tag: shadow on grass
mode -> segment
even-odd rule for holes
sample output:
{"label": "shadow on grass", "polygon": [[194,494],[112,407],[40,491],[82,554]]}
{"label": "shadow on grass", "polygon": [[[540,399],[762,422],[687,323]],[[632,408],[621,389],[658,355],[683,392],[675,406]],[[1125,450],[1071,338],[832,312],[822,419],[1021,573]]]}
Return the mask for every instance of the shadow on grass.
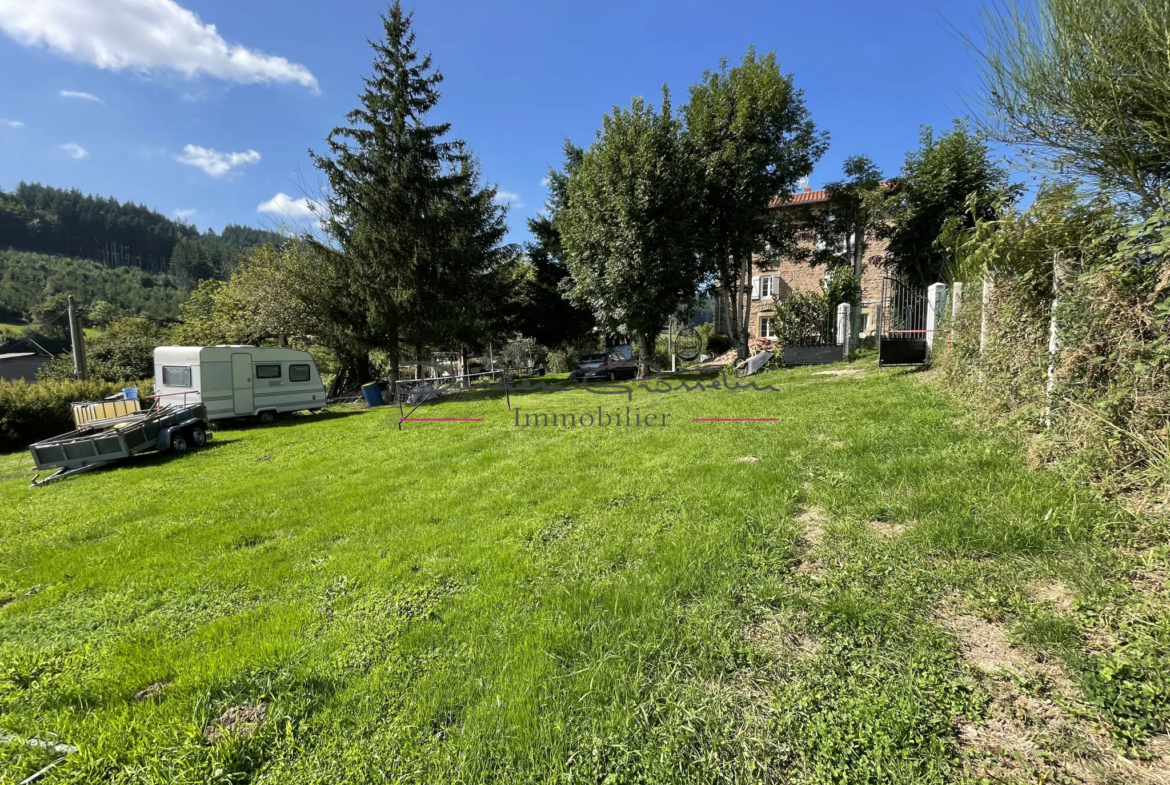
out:
{"label": "shadow on grass", "polygon": [[258,429],[264,429],[294,427],[318,422],[338,419],[366,413],[369,409],[353,409],[351,410],[339,410],[300,414],[287,414],[279,416],[273,423],[264,424],[259,422],[256,418],[236,418],[218,421],[212,424],[215,433],[224,433],[243,432]]}

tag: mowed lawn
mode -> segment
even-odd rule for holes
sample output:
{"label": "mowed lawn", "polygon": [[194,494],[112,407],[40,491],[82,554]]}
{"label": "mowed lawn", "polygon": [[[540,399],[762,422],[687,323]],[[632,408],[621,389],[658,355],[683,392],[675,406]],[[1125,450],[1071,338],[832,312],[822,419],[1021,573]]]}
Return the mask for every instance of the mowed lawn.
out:
{"label": "mowed lawn", "polygon": [[[483,423],[397,423],[398,409],[352,409],[220,430],[206,449],[184,455],[148,457],[30,490],[31,462],[25,454],[0,456],[0,734],[0,783],[16,783],[58,759],[46,783],[656,783],[775,782],[1136,781],[1157,776],[1159,732],[1166,718],[1152,667],[1170,637],[1156,591],[1133,588],[1165,567],[1141,523],[1044,472],[1028,470],[1022,446],[973,421],[918,374],[865,367],[857,376],[815,375],[812,370],[770,372],[757,379],[777,391],[635,392],[632,400],[580,391],[513,394],[521,414],[668,413],[668,427],[518,427],[499,394],[459,396],[423,408],[415,416],[485,418]],[[1155,685],[1136,697],[1100,678],[1100,663],[1129,656],[1132,683]],[[698,423],[716,417],[777,418],[777,423]],[[25,743],[30,739],[72,744],[73,753]]]}

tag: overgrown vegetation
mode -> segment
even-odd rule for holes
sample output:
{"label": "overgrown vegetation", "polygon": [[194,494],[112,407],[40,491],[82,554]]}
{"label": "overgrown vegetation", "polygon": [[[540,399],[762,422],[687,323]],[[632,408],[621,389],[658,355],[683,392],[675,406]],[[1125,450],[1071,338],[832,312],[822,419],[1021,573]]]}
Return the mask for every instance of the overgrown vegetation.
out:
{"label": "overgrown vegetation", "polygon": [[[1166,429],[1170,410],[1170,348],[1166,345],[1170,319],[1170,248],[1162,234],[1169,216],[1160,210],[1141,222],[1104,199],[1088,199],[1070,186],[1044,188],[1031,208],[1021,215],[1010,211],[997,221],[985,222],[956,241],[955,251],[975,282],[952,329],[952,344],[941,360],[948,380],[961,390],[1039,432],[1048,457],[1069,457],[1070,463],[1114,490],[1152,489],[1160,496],[1170,492]],[[980,282],[984,278],[994,283],[984,326]],[[1050,355],[1053,300],[1060,297],[1055,316],[1058,351]],[[1059,272],[1059,286],[1054,290],[1054,275]],[[980,351],[981,331],[986,338]]]}

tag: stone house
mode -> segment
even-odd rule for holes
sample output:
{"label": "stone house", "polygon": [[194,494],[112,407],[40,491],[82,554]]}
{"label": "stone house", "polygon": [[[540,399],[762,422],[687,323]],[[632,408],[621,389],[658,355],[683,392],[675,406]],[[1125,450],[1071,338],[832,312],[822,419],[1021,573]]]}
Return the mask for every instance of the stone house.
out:
{"label": "stone house", "polygon": [[[794,292],[820,292],[828,270],[822,265],[813,266],[806,263],[782,259],[777,263],[765,263],[757,258],[753,266],[752,291],[748,329],[750,338],[768,339],[775,337],[773,316],[777,300],[783,300]],[[885,271],[868,260],[874,256],[884,255],[888,243],[871,235],[867,240],[862,280],[861,336],[865,337],[874,333],[876,326],[876,312]],[[828,199],[828,191],[807,189],[786,201],[776,200],[772,209],[824,209]],[[728,297],[720,291],[715,297],[715,323],[717,331],[730,333]]]}

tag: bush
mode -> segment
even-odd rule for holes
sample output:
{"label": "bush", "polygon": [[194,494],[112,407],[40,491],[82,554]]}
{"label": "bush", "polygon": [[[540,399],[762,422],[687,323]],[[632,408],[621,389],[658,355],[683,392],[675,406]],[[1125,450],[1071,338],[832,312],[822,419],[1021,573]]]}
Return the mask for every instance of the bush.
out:
{"label": "bush", "polygon": [[704,343],[703,352],[709,355],[716,356],[721,355],[735,347],[730,336],[724,333],[712,333],[709,337],[705,337]]}
{"label": "bush", "polygon": [[95,400],[115,394],[125,387],[138,386],[140,397],[150,394],[153,385],[149,380],[142,382],[52,381],[29,384],[19,381],[0,381],[0,453],[22,450],[32,443],[74,430],[71,406],[72,402]]}

